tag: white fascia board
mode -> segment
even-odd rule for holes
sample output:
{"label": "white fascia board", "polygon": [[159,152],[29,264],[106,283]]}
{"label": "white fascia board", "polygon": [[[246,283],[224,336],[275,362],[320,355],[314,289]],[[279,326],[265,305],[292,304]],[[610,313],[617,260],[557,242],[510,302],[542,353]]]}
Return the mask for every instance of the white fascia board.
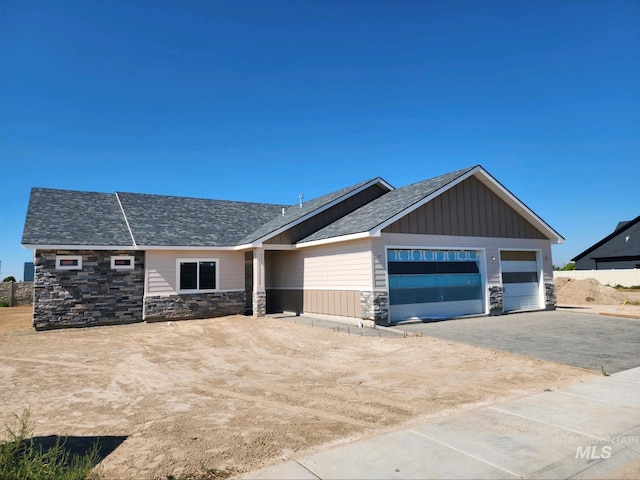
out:
{"label": "white fascia board", "polygon": [[370,232],[362,232],[359,233],[341,236],[318,240],[306,242],[300,242],[295,245],[296,248],[304,248],[335,243],[345,242],[360,239],[369,238],[375,236],[379,236],[379,234],[373,234]]}
{"label": "white fascia board", "polygon": [[265,244],[260,246],[263,247],[265,251],[270,250],[275,250],[282,251],[289,250],[293,250],[297,249],[295,245],[285,244]]}
{"label": "white fascia board", "polygon": [[137,249],[142,250],[170,250],[193,251],[203,251],[222,250],[231,251],[238,250],[241,248],[234,246],[185,246],[175,245],[157,246],[153,246],[137,245]]}
{"label": "white fascia board", "polygon": [[262,246],[262,244],[254,243],[250,244],[246,244],[234,246],[233,249],[238,251],[249,250],[256,248],[258,248]]}
{"label": "white fascia board", "polygon": [[476,176],[482,183],[515,210],[526,218],[539,229],[547,235],[551,242],[557,244],[564,243],[564,238],[544,221],[480,166],[476,166],[468,172],[449,183],[413,205],[382,223],[371,232],[378,235],[386,227],[450,189],[472,176]]}
{"label": "white fascia board", "polygon": [[390,191],[395,188],[379,176],[369,182],[354,190],[348,194],[338,198],[322,207],[318,208],[272,232],[256,240],[253,244],[260,244],[269,239],[311,218],[345,200],[378,183],[385,187]]}
{"label": "white fascia board", "polygon": [[376,236],[380,235],[381,231],[388,226],[440,195],[445,191],[460,183],[476,173],[478,170],[482,170],[480,166],[476,166],[468,172],[442,187],[431,194],[410,206],[404,210],[393,216],[373,229],[372,234]]}
{"label": "white fascia board", "polygon": [[115,246],[93,245],[58,245],[22,244],[22,247],[26,249],[43,250],[133,250],[137,250],[137,248],[131,245],[123,246]]}
{"label": "white fascia board", "polygon": [[565,239],[525,204],[514,195],[497,180],[486,171],[479,166],[478,179],[499,197],[515,210],[526,218],[540,230],[545,233],[552,243],[559,244],[564,243]]}

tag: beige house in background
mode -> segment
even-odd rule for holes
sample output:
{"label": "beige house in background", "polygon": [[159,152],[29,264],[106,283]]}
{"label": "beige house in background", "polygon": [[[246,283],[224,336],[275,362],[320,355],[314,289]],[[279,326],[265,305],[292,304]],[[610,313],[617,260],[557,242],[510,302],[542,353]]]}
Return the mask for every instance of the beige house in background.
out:
{"label": "beige house in background", "polygon": [[310,201],[290,206],[125,193],[110,194],[44,189],[32,189],[22,245],[34,249],[35,276],[34,317],[35,328],[48,328],[205,317],[242,313],[260,316],[274,312],[321,315],[386,324],[411,319],[444,318],[554,308],[555,296],[552,271],[551,244],[563,242],[563,238],[479,165],[396,189],[378,177]]}

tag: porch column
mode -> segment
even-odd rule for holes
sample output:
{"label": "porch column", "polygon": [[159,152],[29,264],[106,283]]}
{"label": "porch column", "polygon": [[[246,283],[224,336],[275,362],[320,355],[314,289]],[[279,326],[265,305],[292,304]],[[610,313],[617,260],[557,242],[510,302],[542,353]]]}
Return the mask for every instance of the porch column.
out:
{"label": "porch column", "polygon": [[253,300],[252,304],[254,317],[262,317],[266,315],[266,298],[265,275],[265,258],[264,249],[260,247],[253,250]]}

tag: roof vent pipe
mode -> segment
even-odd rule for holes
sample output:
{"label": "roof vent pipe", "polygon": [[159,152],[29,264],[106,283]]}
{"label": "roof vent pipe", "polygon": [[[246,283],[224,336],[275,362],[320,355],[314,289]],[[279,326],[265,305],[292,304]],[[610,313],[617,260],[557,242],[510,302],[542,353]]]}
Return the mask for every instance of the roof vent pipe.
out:
{"label": "roof vent pipe", "polygon": [[282,211],[282,215],[284,218],[285,214],[285,209],[283,206]]}
{"label": "roof vent pipe", "polygon": [[303,194],[299,194],[299,205],[301,209],[303,206]]}

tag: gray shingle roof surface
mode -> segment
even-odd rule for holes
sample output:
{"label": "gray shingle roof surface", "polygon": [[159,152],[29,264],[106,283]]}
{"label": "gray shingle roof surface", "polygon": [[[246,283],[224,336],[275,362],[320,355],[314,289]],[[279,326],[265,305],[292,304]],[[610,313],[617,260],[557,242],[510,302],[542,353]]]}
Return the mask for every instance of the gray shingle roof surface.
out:
{"label": "gray shingle roof surface", "polygon": [[592,258],[610,258],[636,256],[640,255],[640,215],[633,220],[625,222],[619,222],[625,224],[616,226],[616,230],[572,259],[572,261],[576,261],[585,257]]}
{"label": "gray shingle roof surface", "polygon": [[[31,195],[22,243],[28,245],[75,245],[120,246],[132,245],[132,239],[120,206],[121,203],[137,246],[173,246],[214,247],[244,245],[260,239],[288,226],[292,226],[302,218],[320,211],[330,204],[365,186],[384,181],[377,177],[305,202],[301,209],[298,204],[291,206],[146,194],[124,193],[111,194],[34,188]],[[304,241],[312,241],[370,231],[476,167],[471,167],[393,190],[307,237]]]}
{"label": "gray shingle roof surface", "polygon": [[369,203],[300,241],[301,243],[366,232],[370,231],[386,221],[475,168],[474,166],[413,184],[393,190]]}
{"label": "gray shingle roof surface", "polygon": [[115,195],[111,194],[39,188],[32,188],[23,234],[22,243],[28,245],[83,245],[106,246],[132,246],[132,240]]}
{"label": "gray shingle roof surface", "polygon": [[246,236],[238,244],[247,244],[264,237],[286,226],[295,222],[301,218],[343,197],[368,184],[372,184],[378,181],[383,181],[379,176],[377,178],[361,182],[357,184],[305,202],[304,201],[301,209],[299,204],[287,207],[283,216],[280,210],[279,215]]}
{"label": "gray shingle roof surface", "polygon": [[121,202],[126,214],[137,245],[143,246],[230,246],[241,244],[241,240],[251,232],[268,222],[281,212],[282,205],[228,201],[146,194],[118,193]]}

